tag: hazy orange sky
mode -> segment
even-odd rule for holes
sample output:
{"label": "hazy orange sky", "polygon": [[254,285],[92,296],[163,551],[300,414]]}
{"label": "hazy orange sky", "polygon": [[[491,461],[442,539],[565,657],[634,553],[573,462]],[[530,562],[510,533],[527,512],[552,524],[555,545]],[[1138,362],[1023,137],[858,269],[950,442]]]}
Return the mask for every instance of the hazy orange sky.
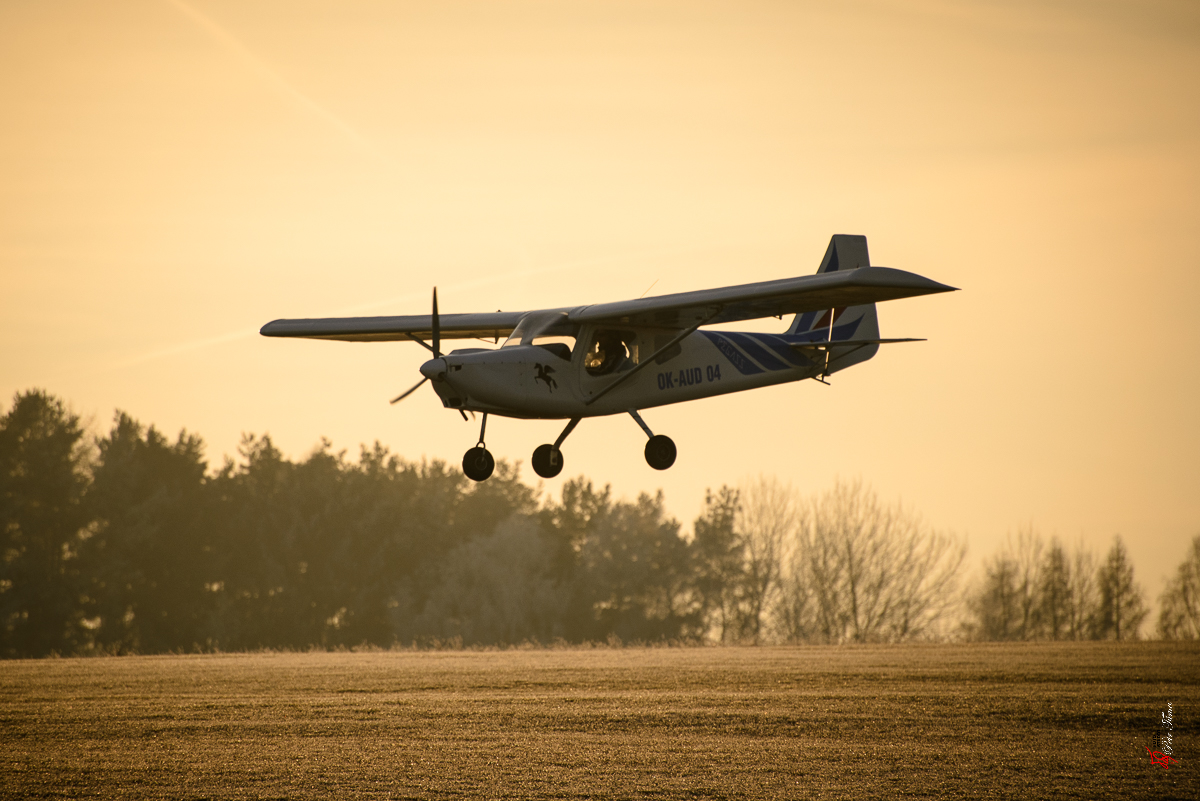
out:
{"label": "hazy orange sky", "polygon": [[[425,352],[416,345],[265,340],[256,330],[275,317],[426,313],[434,283],[444,312],[578,305],[686,290],[813,273],[833,232],[867,235],[873,263],[914,271],[964,291],[881,305],[882,335],[928,337],[929,342],[893,346],[824,387],[812,381],[647,411],[646,422],[678,443],[679,462],[663,474],[643,462],[644,435],[627,416],[585,421],[564,445],[566,471],[545,492],[580,472],[625,496],[664,488],[669,509],[689,526],[708,488],[768,473],[811,493],[859,475],[887,500],[901,499],[939,528],[967,535],[976,561],[1022,525],[1103,551],[1121,533],[1152,602],[1200,526],[1200,10],[1196,2],[541,2],[253,2],[225,0],[126,0],[120,3],[8,0],[0,5],[0,399],[40,386],[66,399],[104,434],[117,407],[174,435],[183,426],[206,437],[213,467],[235,452],[241,432],[269,433],[286,454],[300,459],[325,435],[341,450],[379,439],[404,457],[458,460],[479,434],[426,389],[394,408],[387,401],[417,380]],[[491,420],[487,445],[499,457],[523,461],[563,423]]]}

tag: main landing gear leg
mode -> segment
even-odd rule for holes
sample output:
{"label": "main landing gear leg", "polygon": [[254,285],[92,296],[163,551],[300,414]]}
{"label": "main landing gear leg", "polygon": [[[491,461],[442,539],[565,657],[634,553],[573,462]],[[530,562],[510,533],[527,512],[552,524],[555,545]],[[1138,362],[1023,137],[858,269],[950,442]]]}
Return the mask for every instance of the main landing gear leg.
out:
{"label": "main landing gear leg", "polygon": [[485,481],[492,474],[495,465],[494,458],[486,449],[484,439],[488,414],[484,412],[482,418],[482,422],[480,436],[477,445],[466,452],[462,464],[463,470],[467,477],[477,482]]}
{"label": "main landing gear leg", "polygon": [[563,470],[563,458],[560,449],[562,443],[578,424],[581,418],[572,418],[553,445],[544,444],[535,449],[532,458],[532,465],[536,473],[543,478],[551,478],[557,476]]}
{"label": "main landing gear leg", "polygon": [[635,409],[631,409],[627,411],[649,437],[644,453],[647,463],[656,470],[666,470],[674,464],[677,454],[676,446],[670,438],[664,435],[654,435]]}

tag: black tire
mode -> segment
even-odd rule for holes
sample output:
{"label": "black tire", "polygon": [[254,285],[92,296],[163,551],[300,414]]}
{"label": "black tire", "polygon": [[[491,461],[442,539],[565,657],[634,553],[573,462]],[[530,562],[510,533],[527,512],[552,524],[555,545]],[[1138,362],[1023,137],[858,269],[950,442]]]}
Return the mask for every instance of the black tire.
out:
{"label": "black tire", "polygon": [[477,482],[485,481],[493,472],[495,464],[493,456],[483,447],[474,447],[467,451],[464,456],[462,464],[463,470],[467,477]]}
{"label": "black tire", "polygon": [[677,454],[675,443],[668,437],[663,435],[656,435],[649,440],[645,447],[645,457],[648,464],[656,470],[666,470],[674,464]]}
{"label": "black tire", "polygon": [[552,478],[560,474],[563,468],[563,459],[562,452],[549,444],[544,444],[535,449],[532,458],[532,465],[535,472],[543,478]]}

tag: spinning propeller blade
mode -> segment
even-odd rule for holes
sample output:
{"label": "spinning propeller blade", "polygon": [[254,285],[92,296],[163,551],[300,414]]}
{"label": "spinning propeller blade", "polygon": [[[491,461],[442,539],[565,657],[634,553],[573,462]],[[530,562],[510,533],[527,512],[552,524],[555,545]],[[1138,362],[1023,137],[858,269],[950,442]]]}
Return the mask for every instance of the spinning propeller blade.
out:
{"label": "spinning propeller blade", "polygon": [[[437,290],[434,286],[432,298],[432,323],[431,327],[432,349],[435,358],[440,358],[442,354],[440,352],[440,323],[437,300]],[[406,391],[390,401],[391,404],[395,404],[412,394],[429,379],[428,375],[419,382]]]}
{"label": "spinning propeller blade", "polygon": [[392,405],[402,400],[410,395],[414,392],[427,381],[430,379],[424,377],[422,380],[400,395],[390,401]]}
{"label": "spinning propeller blade", "polygon": [[435,358],[440,358],[442,354],[440,352],[440,324],[437,301],[436,285],[433,289],[432,312],[432,347]]}

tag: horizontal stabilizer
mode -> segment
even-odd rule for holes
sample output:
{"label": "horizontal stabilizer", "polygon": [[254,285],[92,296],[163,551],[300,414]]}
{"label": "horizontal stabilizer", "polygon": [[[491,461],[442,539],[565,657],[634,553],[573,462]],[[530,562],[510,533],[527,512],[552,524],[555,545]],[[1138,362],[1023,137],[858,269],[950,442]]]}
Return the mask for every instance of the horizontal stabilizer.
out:
{"label": "horizontal stabilizer", "polygon": [[889,338],[885,339],[870,339],[836,340],[831,342],[826,340],[788,344],[792,349],[804,351],[809,350],[824,350],[831,347],[850,346],[860,346],[886,344],[905,342],[926,341],[925,339],[915,338]]}

